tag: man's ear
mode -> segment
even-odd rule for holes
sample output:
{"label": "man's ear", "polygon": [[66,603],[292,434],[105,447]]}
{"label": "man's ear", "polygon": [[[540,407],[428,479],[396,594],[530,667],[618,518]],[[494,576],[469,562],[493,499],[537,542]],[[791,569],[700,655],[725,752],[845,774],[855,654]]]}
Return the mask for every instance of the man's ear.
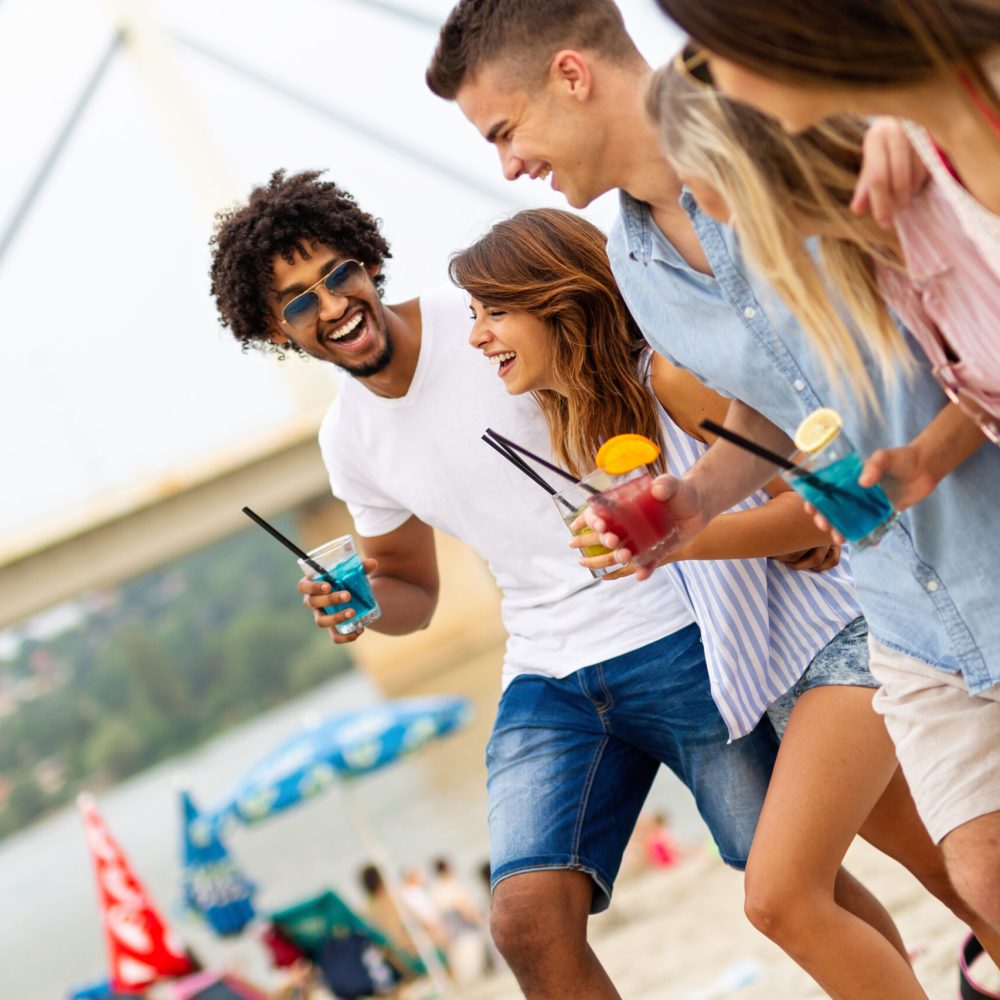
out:
{"label": "man's ear", "polygon": [[575,50],[565,49],[556,53],[551,63],[549,72],[550,82],[556,85],[576,100],[584,101],[589,98],[593,83],[591,68],[586,58]]}
{"label": "man's ear", "polygon": [[381,263],[374,263],[376,264],[365,265],[366,270],[370,278],[373,279],[378,276],[381,271]]}
{"label": "man's ear", "polygon": [[290,339],[282,330],[275,319],[269,317],[267,339],[272,343],[279,346],[289,343]]}

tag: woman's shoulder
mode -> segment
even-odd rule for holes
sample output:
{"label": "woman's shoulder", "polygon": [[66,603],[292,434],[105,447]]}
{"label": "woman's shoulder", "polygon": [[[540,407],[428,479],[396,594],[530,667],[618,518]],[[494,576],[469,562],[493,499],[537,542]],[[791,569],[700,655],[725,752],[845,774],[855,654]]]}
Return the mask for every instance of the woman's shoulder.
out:
{"label": "woman's shoulder", "polygon": [[678,427],[690,436],[701,441],[706,441],[706,434],[700,427],[702,420],[709,419],[719,423],[724,420],[731,401],[703,384],[690,372],[673,364],[659,354],[654,354],[651,362],[650,384],[654,394],[669,417]]}

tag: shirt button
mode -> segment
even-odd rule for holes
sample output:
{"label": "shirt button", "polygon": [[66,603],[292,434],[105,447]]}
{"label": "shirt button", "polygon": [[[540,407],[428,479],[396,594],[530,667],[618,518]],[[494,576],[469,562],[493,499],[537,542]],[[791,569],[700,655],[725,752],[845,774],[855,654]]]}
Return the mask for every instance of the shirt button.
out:
{"label": "shirt button", "polygon": [[743,309],[743,315],[748,319],[753,319],[756,314],[755,308],[749,306]]}
{"label": "shirt button", "polygon": [[932,592],[932,593],[937,591],[939,586],[937,582],[933,580],[927,582],[926,587],[927,591]]}
{"label": "shirt button", "polygon": [[797,379],[793,382],[793,386],[796,391],[800,392],[804,391],[806,387],[806,383],[801,379]]}

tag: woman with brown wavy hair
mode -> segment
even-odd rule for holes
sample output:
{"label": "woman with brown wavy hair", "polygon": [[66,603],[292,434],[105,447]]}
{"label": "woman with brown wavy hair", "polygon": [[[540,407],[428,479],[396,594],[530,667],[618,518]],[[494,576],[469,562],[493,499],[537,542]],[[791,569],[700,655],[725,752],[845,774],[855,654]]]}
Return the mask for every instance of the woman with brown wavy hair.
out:
{"label": "woman with brown wavy hair", "polygon": [[[689,601],[702,632],[713,694],[735,740],[766,711],[784,737],[746,869],[746,910],[751,921],[799,962],[834,997],[924,998],[890,917],[873,901],[866,913],[844,902],[837,874],[847,847],[858,832],[909,869],[946,902],[956,903],[940,856],[918,818],[884,725],[870,708],[876,682],[867,668],[866,625],[854,601],[852,579],[842,566],[820,572],[794,572],[771,556],[816,543],[819,539],[797,499],[780,480],[720,517],[656,572],[669,572]],[[470,294],[474,324],[469,340],[495,364],[508,393],[533,393],[548,420],[553,449],[576,475],[588,472],[599,444],[613,434],[639,431],[662,442],[666,470],[679,477],[705,451],[709,438],[699,425],[705,416],[722,423],[730,403],[651,351],[642,340],[618,290],[605,255],[605,236],[589,222],[569,212],[544,209],[523,211],[500,223],[450,262],[450,277]],[[586,566],[611,565],[612,556],[580,560]],[[593,535],[572,540],[577,548],[595,543]],[[822,623],[823,607],[837,610]]]}

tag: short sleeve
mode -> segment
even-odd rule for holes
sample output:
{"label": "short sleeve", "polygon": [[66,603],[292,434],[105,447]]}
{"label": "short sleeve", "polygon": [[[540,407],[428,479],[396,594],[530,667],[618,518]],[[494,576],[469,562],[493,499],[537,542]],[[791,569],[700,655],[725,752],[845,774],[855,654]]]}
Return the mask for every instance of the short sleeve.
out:
{"label": "short sleeve", "polygon": [[327,470],[333,495],[345,503],[354,522],[356,533],[363,537],[375,537],[394,531],[414,515],[378,488],[357,460],[359,451],[335,447],[336,440],[351,440],[351,436],[341,430],[340,409],[335,402],[320,428],[319,441],[323,459]]}

